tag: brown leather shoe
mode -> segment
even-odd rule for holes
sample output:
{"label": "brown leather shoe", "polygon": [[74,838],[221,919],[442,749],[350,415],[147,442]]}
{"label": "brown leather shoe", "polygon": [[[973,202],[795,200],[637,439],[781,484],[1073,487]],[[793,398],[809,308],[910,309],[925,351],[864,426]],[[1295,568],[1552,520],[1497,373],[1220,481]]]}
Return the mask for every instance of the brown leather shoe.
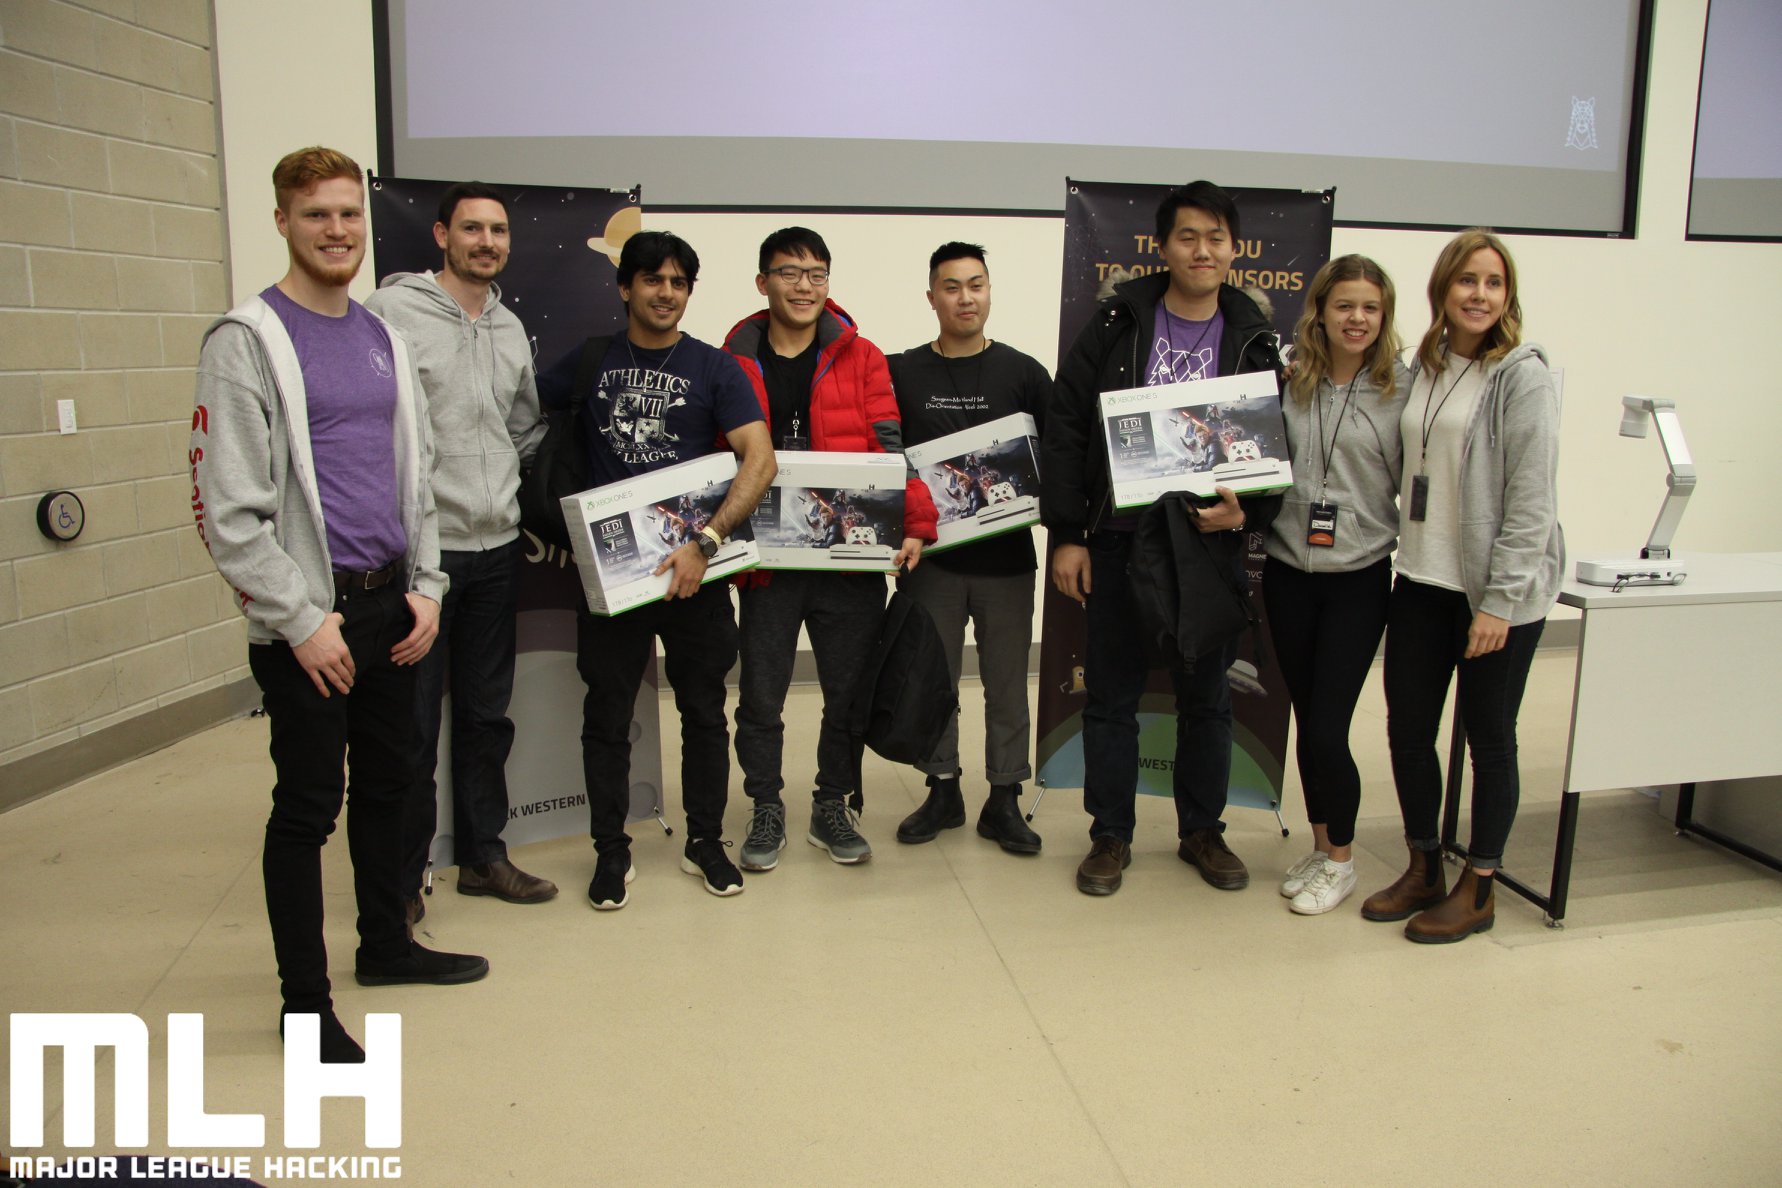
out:
{"label": "brown leather shoe", "polygon": [[521,871],[504,857],[482,865],[460,867],[457,888],[460,894],[493,896],[511,903],[542,903],[556,896],[558,889],[554,883]]}
{"label": "brown leather shoe", "polygon": [[1222,831],[1207,828],[1192,831],[1182,839],[1178,849],[1178,858],[1198,868],[1205,882],[1219,889],[1236,890],[1246,888],[1249,882],[1249,874],[1243,862],[1232,852],[1224,841]]}
{"label": "brown leather shoe", "polygon": [[1390,886],[1369,896],[1362,905],[1361,915],[1368,920],[1384,922],[1402,920],[1441,902],[1447,891],[1444,866],[1438,850],[1425,851],[1408,846],[1410,857],[1407,870]]}
{"label": "brown leather shoe", "polygon": [[1405,926],[1406,938],[1419,943],[1453,943],[1475,933],[1489,930],[1494,925],[1494,878],[1488,880],[1483,905],[1475,905],[1480,881],[1475,871],[1469,866],[1464,871],[1451,891],[1437,904],[1416,915]]}
{"label": "brown leather shoe", "polygon": [[1122,884],[1122,870],[1131,864],[1131,850],[1128,844],[1111,837],[1101,836],[1092,839],[1092,848],[1077,870],[1076,881],[1078,890],[1085,894],[1103,896],[1114,894]]}

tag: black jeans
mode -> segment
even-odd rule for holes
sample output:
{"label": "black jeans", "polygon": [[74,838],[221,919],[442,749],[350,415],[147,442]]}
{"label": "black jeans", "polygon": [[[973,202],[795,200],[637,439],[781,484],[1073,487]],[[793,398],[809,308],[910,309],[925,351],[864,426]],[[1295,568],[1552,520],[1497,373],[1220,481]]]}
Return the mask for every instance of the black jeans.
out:
{"label": "black jeans", "polygon": [[389,652],[413,627],[412,617],[399,579],[375,591],[339,597],[332,608],[346,617],[341,631],[356,668],[350,694],[332,688],[324,699],[285,643],[250,645],[249,659],[270,723],[270,752],[276,775],[263,852],[263,873],[268,914],[286,1010],[324,1012],[332,1009],[323,926],[322,847],[333,830],[344,800],[357,906],[358,960],[392,961],[408,952],[400,875],[403,814],[411,779],[414,725],[414,668],[393,664]]}
{"label": "black jeans", "polygon": [[1352,845],[1361,792],[1360,778],[1349,744],[1353,713],[1386,625],[1391,579],[1389,558],[1354,572],[1305,572],[1271,557],[1265,562],[1263,592],[1277,659],[1288,687],[1297,729],[1296,755],[1309,821],[1326,827],[1331,845]]}
{"label": "black jeans", "polygon": [[[1085,672],[1087,703],[1081,717],[1085,771],[1084,806],[1091,816],[1090,837],[1110,837],[1131,844],[1135,825],[1139,738],[1138,710],[1150,670],[1127,575],[1134,534],[1104,530],[1088,536],[1092,592],[1088,597]],[[1180,837],[1203,827],[1223,832],[1222,814],[1227,800],[1232,744],[1232,708],[1227,670],[1237,657],[1236,637],[1220,651],[1200,658],[1191,674],[1172,670],[1176,731],[1172,783]]]}
{"label": "black jeans", "polygon": [[857,681],[873,650],[887,597],[885,578],[878,573],[814,572],[784,570],[770,572],[768,584],[740,589],[742,658],[736,719],[738,760],[744,774],[744,792],[756,803],[780,803],[783,789],[784,705],[795,663],[800,625],[809,636],[823,700],[816,759],[814,799],[842,799],[855,790],[854,747],[847,730],[847,711]]}
{"label": "black jeans", "polygon": [[1385,685],[1392,766],[1408,842],[1422,851],[1439,849],[1439,815],[1444,783],[1435,744],[1451,675],[1458,673],[1458,702],[1474,768],[1469,860],[1483,870],[1499,866],[1519,802],[1516,723],[1530,667],[1546,620],[1511,627],[1504,648],[1469,660],[1462,659],[1473,616],[1465,594],[1398,577],[1392,591],[1386,640]]}
{"label": "black jeans", "polygon": [[577,608],[577,668],[586,687],[581,741],[585,784],[589,801],[590,833],[598,854],[628,848],[631,840],[625,829],[630,796],[631,728],[636,697],[657,636],[663,641],[664,667],[682,723],[681,788],[689,839],[721,839],[730,767],[725,678],[737,657],[737,629],[727,582],[706,583],[693,597],[646,604],[610,617],[593,615],[580,603]]}
{"label": "black jeans", "polygon": [[501,834],[507,822],[508,799],[504,768],[516,733],[507,713],[514,682],[517,613],[516,590],[522,544],[517,540],[485,551],[441,551],[441,568],[451,580],[441,611],[438,637],[426,657],[416,667],[416,746],[413,787],[405,823],[403,887],[410,896],[419,892],[437,825],[436,768],[444,697],[448,684],[452,698],[450,767],[452,778],[454,857],[459,866],[479,865],[507,857]]}

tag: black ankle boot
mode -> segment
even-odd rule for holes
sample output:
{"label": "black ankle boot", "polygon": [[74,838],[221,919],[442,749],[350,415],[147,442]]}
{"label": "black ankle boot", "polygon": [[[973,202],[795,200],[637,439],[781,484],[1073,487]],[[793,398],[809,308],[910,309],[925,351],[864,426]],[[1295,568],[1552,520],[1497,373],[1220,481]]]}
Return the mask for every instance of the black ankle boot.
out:
{"label": "black ankle boot", "polygon": [[897,841],[908,844],[917,844],[932,841],[941,830],[963,826],[966,821],[962,795],[957,777],[931,777],[929,779],[929,793],[923,804],[901,822],[896,832]]}
{"label": "black ankle boot", "polygon": [[1005,852],[1020,854],[1036,854],[1041,851],[1042,839],[1028,826],[1021,813],[1019,804],[1020,784],[993,786],[977,821],[977,833],[981,836],[997,842]]}

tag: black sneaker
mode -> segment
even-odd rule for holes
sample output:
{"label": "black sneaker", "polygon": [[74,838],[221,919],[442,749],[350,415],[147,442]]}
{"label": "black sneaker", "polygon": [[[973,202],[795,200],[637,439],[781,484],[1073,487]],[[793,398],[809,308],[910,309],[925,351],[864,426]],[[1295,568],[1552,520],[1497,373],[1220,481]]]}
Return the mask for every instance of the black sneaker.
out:
{"label": "black sneaker", "polygon": [[626,848],[599,855],[595,873],[588,889],[589,902],[597,910],[607,911],[623,908],[628,901],[628,886],[636,876],[629,849]]}
{"label": "black sneaker", "polygon": [[371,961],[361,958],[356,962],[355,977],[359,985],[370,986],[417,984],[447,985],[467,983],[481,979],[489,972],[488,962],[481,956],[434,951],[410,940],[407,953],[394,960]]}
{"label": "black sneaker", "polygon": [[723,897],[735,895],[743,891],[743,880],[736,866],[731,863],[724,849],[730,844],[717,839],[688,839],[681,862],[681,869],[686,873],[703,877],[704,887],[711,894]]}

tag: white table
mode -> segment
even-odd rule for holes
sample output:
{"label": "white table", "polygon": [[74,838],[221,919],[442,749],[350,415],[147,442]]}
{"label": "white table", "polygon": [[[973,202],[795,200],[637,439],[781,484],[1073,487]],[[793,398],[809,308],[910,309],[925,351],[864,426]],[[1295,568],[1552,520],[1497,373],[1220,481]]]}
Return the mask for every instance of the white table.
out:
{"label": "white table", "polygon": [[[1576,677],[1551,887],[1546,897],[1501,872],[1499,882],[1543,908],[1551,925],[1558,926],[1565,913],[1580,793],[1671,783],[1680,785],[1676,824],[1679,832],[1696,834],[1779,871],[1782,861],[1692,821],[1695,783],[1782,774],[1782,553],[1742,554],[1687,553],[1680,557],[1688,573],[1683,585],[1614,589],[1566,581],[1558,601],[1583,611],[1577,650]],[[1444,848],[1464,859],[1466,851],[1455,842],[1464,740],[1456,714],[1442,837]]]}

